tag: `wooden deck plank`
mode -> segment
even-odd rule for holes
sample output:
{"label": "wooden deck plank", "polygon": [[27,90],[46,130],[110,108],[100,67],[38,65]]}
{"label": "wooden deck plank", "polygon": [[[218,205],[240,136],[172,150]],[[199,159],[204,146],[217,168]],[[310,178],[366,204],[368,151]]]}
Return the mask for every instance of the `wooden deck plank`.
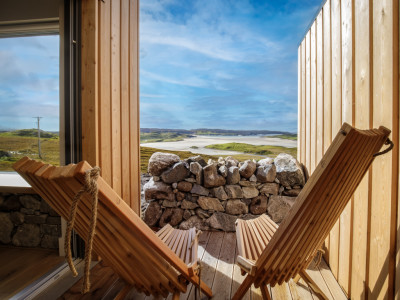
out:
{"label": "wooden deck plank", "polygon": [[319,269],[317,268],[308,268],[306,272],[318,286],[327,297],[331,300],[335,300],[335,299],[332,295],[329,288],[326,283]]}
{"label": "wooden deck plank", "polygon": [[217,299],[231,299],[232,273],[233,275],[233,264],[235,260],[235,252],[231,250],[235,248],[236,242],[236,235],[232,232],[224,233],[224,237],[220,253],[217,264],[215,278],[212,287],[213,296]]}
{"label": "wooden deck plank", "polygon": [[285,283],[281,285],[275,285],[275,286],[271,288],[271,295],[273,300],[285,300],[292,299],[291,293],[289,287],[287,283]]}
{"label": "wooden deck plank", "polygon": [[91,284],[90,293],[82,295],[81,292],[83,277],[75,284],[65,293],[58,300],[76,300],[80,299],[84,300],[89,299],[102,299],[104,295],[110,293],[110,289],[115,283],[118,279],[118,277],[111,267],[106,266],[103,262],[99,262],[91,271],[90,276],[90,280]]}
{"label": "wooden deck plank", "polygon": [[[212,232],[204,232],[199,238],[199,253],[198,257],[203,261],[202,278],[206,283],[210,285],[213,291],[214,299],[230,299],[243,281],[245,277],[241,275],[240,268],[234,263],[237,256],[236,241],[236,237],[235,233]],[[68,292],[63,295],[60,299],[106,299],[113,298],[123,287],[123,282],[103,263],[99,263],[92,271],[93,293],[89,295],[80,295],[81,282],[76,283]],[[324,260],[318,268],[310,268],[307,272],[330,299],[347,299]],[[291,280],[287,283],[271,288],[267,286],[273,300],[286,299],[303,300],[317,300],[318,298],[301,278],[297,285]],[[157,298],[152,296],[148,296],[133,289],[125,298],[127,300],[135,299],[146,300],[163,299],[161,297]],[[262,299],[261,291],[252,286],[243,299],[248,300],[255,300]],[[195,289],[191,283],[185,293],[180,295],[180,300],[195,299]],[[167,300],[172,299],[172,295],[168,295]],[[205,299],[203,294],[201,299]]]}
{"label": "wooden deck plank", "polygon": [[[220,253],[224,234],[223,232],[211,232],[210,235],[209,241],[206,247],[203,257],[201,267],[202,268],[201,273],[201,280],[205,282],[208,286],[212,288],[213,283],[216,271],[216,267],[218,262],[218,258]],[[192,288],[189,295],[187,299],[195,299],[195,289]]]}
{"label": "wooden deck plank", "polygon": [[303,279],[300,279],[298,283],[297,284],[292,280],[289,281],[288,284],[293,300],[318,300],[318,297],[312,293],[311,289],[309,287],[304,281]]}
{"label": "wooden deck plank", "polygon": [[347,299],[347,297],[343,291],[340,287],[334,276],[332,272],[324,260],[322,260],[320,265],[319,268],[320,273],[323,278],[333,297],[333,299],[338,300],[343,299]]}
{"label": "wooden deck plank", "polygon": [[[235,262],[233,267],[232,282],[231,291],[231,295],[234,295],[240,285],[243,281],[245,277],[241,275],[241,270],[239,266],[236,263],[237,256],[239,252],[236,246]],[[243,300],[250,300],[251,296],[250,291],[248,291],[243,298]]]}

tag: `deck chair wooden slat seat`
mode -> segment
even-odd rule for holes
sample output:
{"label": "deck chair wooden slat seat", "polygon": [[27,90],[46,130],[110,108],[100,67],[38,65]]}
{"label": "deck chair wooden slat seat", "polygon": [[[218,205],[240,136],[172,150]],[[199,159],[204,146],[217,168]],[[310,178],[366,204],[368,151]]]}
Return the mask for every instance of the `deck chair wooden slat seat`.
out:
{"label": "deck chair wooden slat seat", "polygon": [[[210,298],[212,293],[209,287],[199,280],[197,269],[197,249],[198,245],[197,236],[194,228],[187,231],[175,229],[168,225],[164,227],[156,234],[144,223],[100,176],[97,181],[98,187],[98,201],[96,234],[93,243],[93,249],[127,284],[122,293],[127,293],[133,287],[147,295],[167,297],[170,292],[174,295],[174,299],[179,298],[179,294],[186,292],[187,286],[190,282],[199,287]],[[92,168],[87,162],[60,167],[51,166],[25,157],[14,164],[14,168],[63,218],[67,219],[73,198],[82,187],[85,181],[85,173]],[[87,237],[91,216],[91,203],[90,196],[84,193],[78,206],[74,229],[83,237]],[[174,241],[167,239],[174,235]]]}
{"label": "deck chair wooden slat seat", "polygon": [[271,299],[266,285],[274,286],[301,276],[313,289],[320,298],[327,298],[305,271],[331,230],[374,159],[375,155],[388,140],[390,130],[384,127],[370,130],[357,130],[345,122],[331,145],[299,195],[291,210],[279,227],[268,216],[262,216],[256,219],[245,221],[239,219],[236,225],[237,234],[238,254],[237,262],[244,273],[248,274],[232,299],[241,299],[252,284],[261,288],[264,299]]}

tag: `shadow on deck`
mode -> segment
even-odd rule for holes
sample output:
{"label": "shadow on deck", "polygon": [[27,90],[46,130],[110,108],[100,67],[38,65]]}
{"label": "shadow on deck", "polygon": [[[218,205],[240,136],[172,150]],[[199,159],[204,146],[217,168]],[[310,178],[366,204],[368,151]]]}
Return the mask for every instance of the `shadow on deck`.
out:
{"label": "shadow on deck", "polygon": [[[230,299],[234,294],[244,279],[240,272],[240,268],[235,264],[236,252],[236,237],[235,233],[214,232],[205,232],[200,236],[199,243],[199,257],[202,261],[201,279],[212,288],[213,294],[213,299]],[[91,272],[91,294],[81,295],[80,291],[82,284],[82,280],[79,281],[60,297],[60,299],[113,299],[116,295],[124,286],[123,282],[113,271],[110,267],[106,266],[101,262],[94,267]],[[330,299],[347,299],[326,263],[323,260],[318,268],[309,268],[307,272]],[[301,279],[297,285],[292,280],[280,286],[276,286],[271,289],[271,293],[272,299],[319,299]],[[253,286],[243,299],[247,300],[254,299],[262,299],[261,291]],[[154,299],[154,297],[141,294],[134,290],[132,290],[125,299],[134,299],[147,300]],[[193,285],[189,285],[186,293],[181,295],[180,299],[195,299],[195,289]],[[173,299],[171,295],[166,299]]]}

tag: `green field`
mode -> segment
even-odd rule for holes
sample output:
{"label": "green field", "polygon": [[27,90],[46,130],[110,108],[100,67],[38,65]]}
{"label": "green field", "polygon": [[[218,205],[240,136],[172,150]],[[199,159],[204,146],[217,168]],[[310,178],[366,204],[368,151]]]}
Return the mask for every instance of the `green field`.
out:
{"label": "green field", "polygon": [[297,140],[297,134],[283,134],[279,135],[267,136],[265,137],[274,138],[278,138],[292,140]]}
{"label": "green field", "polygon": [[[20,130],[0,133],[0,171],[13,171],[12,164],[24,156],[28,156],[34,159],[39,159],[38,154],[38,142],[36,129],[30,129],[28,130]],[[276,146],[258,146],[241,143],[230,143],[226,144],[207,145],[207,148],[236,151],[245,153],[246,154],[231,155],[238,160],[243,161],[249,159],[261,160],[260,155],[274,157],[278,154],[283,152],[296,156],[297,148],[288,148]],[[57,134],[46,132],[41,132],[41,141],[42,161],[48,163],[55,165],[59,165],[60,157],[59,139]],[[141,156],[140,163],[142,172],[147,172],[148,160],[154,152],[164,152],[176,154],[182,159],[198,155],[187,151],[175,151],[163,150],[147,147],[141,147],[140,152]],[[212,159],[217,160],[219,156],[201,155],[205,161]],[[164,137],[173,138],[167,133]]]}
{"label": "green field", "polygon": [[[35,159],[39,159],[38,154],[38,147],[37,130],[33,129],[29,129],[27,130],[20,130],[0,133],[0,153],[2,154],[0,157],[0,171],[13,171],[12,164],[24,156],[28,156]],[[59,165],[60,156],[58,135],[47,132],[41,132],[42,137],[41,142],[42,161],[56,165]],[[5,155],[7,152],[9,156]]]}
{"label": "green field", "polygon": [[183,141],[185,138],[189,138],[193,136],[192,135],[179,133],[175,132],[153,132],[147,133],[141,132],[140,135],[140,139],[141,143],[165,142]]}
{"label": "green field", "polygon": [[215,149],[220,150],[235,151],[246,153],[261,155],[273,157],[277,156],[280,153],[287,153],[295,157],[297,154],[297,148],[288,148],[280,146],[262,145],[254,145],[243,143],[225,143],[223,144],[214,144],[206,146],[206,148]]}

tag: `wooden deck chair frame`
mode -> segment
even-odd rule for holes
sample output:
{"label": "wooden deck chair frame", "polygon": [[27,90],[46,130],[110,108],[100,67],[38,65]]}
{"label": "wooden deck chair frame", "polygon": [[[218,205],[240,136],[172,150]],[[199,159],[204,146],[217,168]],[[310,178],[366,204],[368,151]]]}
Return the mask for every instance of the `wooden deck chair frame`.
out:
{"label": "wooden deck chair frame", "polygon": [[[180,293],[186,292],[188,283],[192,283],[211,299],[213,291],[198,277],[197,258],[197,251],[198,243],[195,229],[185,230],[174,229],[169,225],[165,226],[156,235],[100,176],[97,180],[98,192],[97,224],[93,244],[93,250],[125,281],[126,285],[115,299],[123,299],[132,288],[149,295],[168,297],[171,292],[174,299],[179,299]],[[24,157],[14,164],[14,168],[54,210],[67,220],[73,197],[82,187],[85,181],[85,173],[92,168],[86,161],[61,167],[57,167]],[[91,209],[90,197],[84,193],[78,205],[74,228],[83,238],[87,235],[90,221]]]}
{"label": "wooden deck chair frame", "polygon": [[[298,280],[301,276],[321,299],[328,299],[305,271],[340,216],[346,205],[376,156],[386,153],[394,146],[388,138],[390,130],[382,126],[378,129],[366,130],[357,130],[345,122],[317,167],[298,196],[288,215],[278,227],[268,216],[262,216],[256,219],[247,221],[238,220],[236,227],[237,232],[238,256],[237,261],[246,277],[234,296],[234,300],[241,299],[253,284],[261,288],[263,299],[271,299],[267,285],[273,286],[287,282],[291,279]],[[377,153],[384,144],[390,144],[389,148],[384,151]]]}

